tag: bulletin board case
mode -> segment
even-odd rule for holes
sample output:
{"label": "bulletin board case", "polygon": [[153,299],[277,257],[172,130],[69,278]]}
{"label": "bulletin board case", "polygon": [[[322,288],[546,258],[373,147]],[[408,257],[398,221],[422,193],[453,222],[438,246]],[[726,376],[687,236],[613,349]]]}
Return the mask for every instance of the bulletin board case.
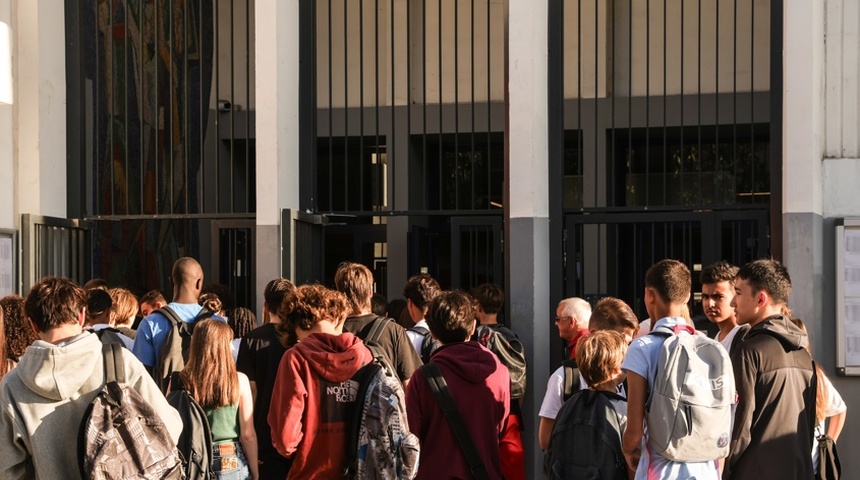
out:
{"label": "bulletin board case", "polygon": [[839,376],[860,376],[860,218],[846,218],[841,225],[836,226],[836,310],[837,314],[836,329],[837,356],[836,371]]}

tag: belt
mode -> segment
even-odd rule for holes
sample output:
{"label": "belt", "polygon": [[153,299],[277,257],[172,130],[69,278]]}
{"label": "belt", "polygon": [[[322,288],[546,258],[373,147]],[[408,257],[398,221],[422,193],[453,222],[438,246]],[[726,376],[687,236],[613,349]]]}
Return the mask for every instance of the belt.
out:
{"label": "belt", "polygon": [[213,444],[213,455],[220,456],[232,455],[236,455],[236,444],[233,442],[226,442],[228,443]]}
{"label": "belt", "polygon": [[216,472],[230,470],[238,468],[239,464],[237,457],[223,457],[214,459],[212,463],[212,469]]}

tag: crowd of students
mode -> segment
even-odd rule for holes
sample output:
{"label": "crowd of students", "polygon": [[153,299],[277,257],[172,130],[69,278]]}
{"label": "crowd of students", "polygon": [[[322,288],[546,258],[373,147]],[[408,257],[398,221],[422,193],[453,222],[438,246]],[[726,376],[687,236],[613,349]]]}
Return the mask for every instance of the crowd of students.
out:
{"label": "crowd of students", "polygon": [[[373,275],[364,265],[347,262],[338,267],[332,288],[274,279],[265,286],[262,327],[248,308],[234,307],[228,291],[204,287],[204,273],[196,260],[186,257],[176,260],[171,273],[172,302],[155,290],[137,299],[129,291],[92,282],[84,288],[65,278],[45,277],[25,297],[0,298],[0,352],[6,360],[0,364],[0,478],[87,478],[81,467],[79,430],[88,408],[104,386],[103,345],[119,342],[125,383],[139,393],[161,419],[173,441],[179,443],[184,419],[165,397],[183,390],[203,409],[211,432],[211,470],[217,479],[343,478],[350,469],[350,420],[361,412],[362,371],[377,361],[399,383],[408,429],[421,447],[416,470],[405,464],[377,477],[525,479],[526,473],[521,406],[526,386],[525,352],[515,333],[498,322],[505,295],[495,284],[478,285],[469,293],[445,290],[427,273],[410,277],[404,289],[405,306],[375,297]],[[626,302],[609,296],[592,305],[579,298],[564,299],[557,306],[555,324],[571,355],[548,379],[536,422],[540,448],[546,451],[546,474],[553,478],[580,478],[580,472],[602,468],[602,454],[572,455],[564,436],[586,438],[584,430],[567,429],[569,416],[600,408],[612,413],[598,428],[608,432],[620,458],[614,465],[623,479],[810,479],[820,467],[818,437],[838,439],[848,408],[811,356],[805,327],[787,308],[791,287],[788,271],[775,260],[758,260],[739,268],[721,261],[702,270],[702,310],[714,329],[715,345],[732,361],[725,375],[712,381],[713,390],[731,389],[731,416],[703,420],[718,430],[718,445],[697,456],[676,455],[656,446],[650,436],[671,427],[650,414],[656,385],[666,373],[662,364],[667,336],[699,336],[690,317],[691,275],[685,264],[663,259],[646,273],[644,301],[650,320],[641,323]],[[458,426],[439,395],[446,390],[460,418]],[[185,352],[178,337],[185,329],[192,332]],[[577,471],[561,465],[575,457]]]}

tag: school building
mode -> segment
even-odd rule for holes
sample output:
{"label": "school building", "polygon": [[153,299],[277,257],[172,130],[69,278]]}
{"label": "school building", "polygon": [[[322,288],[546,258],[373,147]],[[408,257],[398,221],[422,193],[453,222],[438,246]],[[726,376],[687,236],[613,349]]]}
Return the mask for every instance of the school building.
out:
{"label": "school building", "polygon": [[[372,268],[381,294],[398,298],[409,275],[426,270],[446,288],[468,288],[489,281],[503,285],[510,299],[504,315],[530,352],[530,384],[525,406],[532,478],[540,478],[536,417],[546,379],[563,354],[553,321],[557,301],[568,296],[620,296],[643,317],[643,273],[653,262],[668,257],[684,261],[693,272],[720,258],[739,264],[770,255],[787,263],[794,285],[790,307],[810,325],[814,351],[850,407],[840,444],[845,452],[860,444],[860,416],[850,412],[860,401],[860,382],[836,375],[837,311],[836,226],[860,213],[860,3],[849,0],[279,0],[0,0],[0,83],[0,294],[25,291],[42,274],[60,274],[82,281],[96,276],[139,292],[152,287],[167,289],[170,264],[182,254],[200,258],[208,280],[232,286],[238,302],[259,310],[263,285],[274,276],[329,284],[339,261],[356,260]],[[846,472],[860,472],[860,459],[843,454]],[[860,342],[847,336],[841,344],[851,352]]]}

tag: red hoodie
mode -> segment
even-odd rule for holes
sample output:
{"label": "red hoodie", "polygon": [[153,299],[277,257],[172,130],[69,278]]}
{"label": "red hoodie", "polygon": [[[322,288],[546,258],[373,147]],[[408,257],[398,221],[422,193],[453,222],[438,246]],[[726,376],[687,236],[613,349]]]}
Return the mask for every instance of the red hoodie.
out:
{"label": "red hoodie", "polygon": [[[491,479],[502,479],[499,449],[499,440],[509,413],[510,391],[509,371],[499,361],[495,355],[476,341],[443,345],[431,355],[431,361],[438,365],[448,385],[462,418]],[[447,420],[429,388],[421,370],[415,370],[406,388],[406,403],[410,430],[419,438],[422,446],[417,480],[426,479],[473,478],[465,458]]]}
{"label": "red hoodie", "polygon": [[359,368],[371,361],[372,356],[361,340],[350,333],[339,335],[316,333],[307,337],[283,355],[274,385],[268,419],[272,432],[273,445],[282,456],[293,457],[293,463],[287,479],[342,478],[344,469],[348,424],[354,414],[358,382],[351,379]]}

